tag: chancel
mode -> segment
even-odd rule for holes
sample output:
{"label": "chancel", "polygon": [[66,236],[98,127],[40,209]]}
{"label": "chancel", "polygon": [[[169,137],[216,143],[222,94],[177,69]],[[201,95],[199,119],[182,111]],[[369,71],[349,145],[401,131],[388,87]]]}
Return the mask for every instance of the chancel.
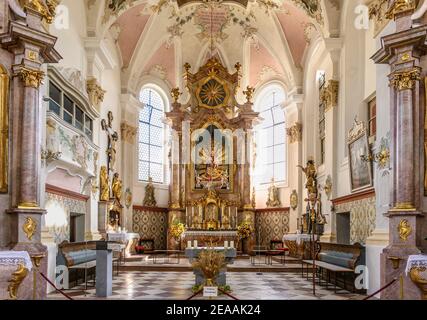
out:
{"label": "chancel", "polygon": [[[427,0],[223,0],[0,0],[0,299],[20,300],[101,299],[163,300],[220,299],[427,300],[427,226],[425,215],[427,207],[427,72]],[[169,312],[197,315],[200,310],[174,308]]]}

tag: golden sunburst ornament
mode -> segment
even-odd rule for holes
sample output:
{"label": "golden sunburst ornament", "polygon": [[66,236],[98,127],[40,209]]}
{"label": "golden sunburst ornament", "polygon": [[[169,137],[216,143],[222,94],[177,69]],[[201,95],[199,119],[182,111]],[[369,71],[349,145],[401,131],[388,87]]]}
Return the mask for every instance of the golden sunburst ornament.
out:
{"label": "golden sunburst ornament", "polygon": [[214,79],[210,79],[209,81],[204,84],[201,88],[200,93],[200,98],[203,104],[204,104],[210,107],[213,107],[221,105],[224,101],[226,97],[226,93],[224,88],[223,85],[216,80]]}

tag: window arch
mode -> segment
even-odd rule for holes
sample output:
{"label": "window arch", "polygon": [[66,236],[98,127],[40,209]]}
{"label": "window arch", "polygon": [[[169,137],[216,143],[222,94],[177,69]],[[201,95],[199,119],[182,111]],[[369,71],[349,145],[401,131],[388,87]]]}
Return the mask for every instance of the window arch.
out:
{"label": "window arch", "polygon": [[269,85],[260,94],[256,104],[256,108],[263,120],[257,127],[256,134],[257,147],[259,156],[257,163],[256,174],[255,180],[260,184],[268,184],[274,178],[275,182],[286,182],[286,138],[285,115],[281,105],[285,98],[285,93],[281,86],[275,85]]}
{"label": "window arch", "polygon": [[159,91],[151,87],[144,87],[140,94],[140,101],[145,105],[139,114],[139,134],[138,138],[139,142],[138,175],[138,181],[148,181],[151,176],[153,183],[165,183],[164,170],[164,134],[165,128],[162,120],[164,116],[165,108],[164,100],[162,98]]}

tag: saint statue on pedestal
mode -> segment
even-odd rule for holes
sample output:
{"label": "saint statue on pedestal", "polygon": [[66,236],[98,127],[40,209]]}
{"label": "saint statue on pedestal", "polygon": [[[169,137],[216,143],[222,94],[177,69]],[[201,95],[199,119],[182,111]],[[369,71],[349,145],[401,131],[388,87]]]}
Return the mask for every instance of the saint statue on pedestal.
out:
{"label": "saint statue on pedestal", "polygon": [[100,201],[108,201],[110,200],[109,183],[109,179],[106,166],[102,166],[100,170]]}
{"label": "saint statue on pedestal", "polygon": [[119,174],[117,173],[115,173],[113,178],[112,185],[112,191],[114,199],[117,201],[119,205],[121,205],[122,189],[122,182],[119,178]]}
{"label": "saint statue on pedestal", "polygon": [[149,207],[156,207],[157,205],[157,203],[155,197],[154,188],[151,177],[149,177],[148,183],[145,188],[145,194],[144,198],[143,205]]}
{"label": "saint statue on pedestal", "polygon": [[267,204],[266,202],[267,207],[280,207],[281,205],[281,203],[279,197],[279,191],[277,187],[275,186],[274,182],[274,178],[272,178],[270,188],[269,186],[268,193],[268,199]]}

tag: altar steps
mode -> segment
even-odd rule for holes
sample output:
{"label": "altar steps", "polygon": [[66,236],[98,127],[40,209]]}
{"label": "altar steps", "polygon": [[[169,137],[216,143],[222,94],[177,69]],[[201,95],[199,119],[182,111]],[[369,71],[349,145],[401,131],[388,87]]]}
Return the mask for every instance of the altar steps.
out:
{"label": "altar steps", "polygon": [[[186,258],[181,257],[179,263],[177,259],[171,257],[168,261],[159,259],[155,265],[150,255],[139,255],[126,258],[126,263],[120,266],[120,271],[154,271],[177,272],[184,272],[193,271],[192,267]],[[290,273],[301,272],[301,264],[299,260],[293,258],[287,257],[285,265],[281,264],[279,258],[273,257],[273,264],[271,265],[264,264],[264,257],[258,257],[257,264],[252,265],[249,256],[242,255],[237,257],[234,264],[228,266],[228,272],[288,272]]]}

